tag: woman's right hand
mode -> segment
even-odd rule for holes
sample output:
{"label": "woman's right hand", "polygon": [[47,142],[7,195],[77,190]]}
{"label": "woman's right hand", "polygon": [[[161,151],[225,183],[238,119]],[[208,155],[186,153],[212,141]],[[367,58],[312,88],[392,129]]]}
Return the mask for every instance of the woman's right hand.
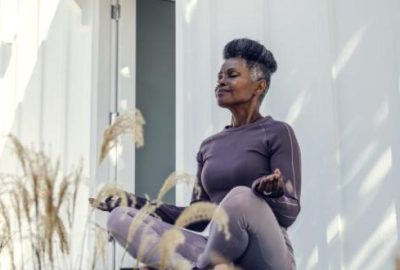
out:
{"label": "woman's right hand", "polygon": [[119,206],[121,202],[121,198],[118,196],[114,195],[110,195],[104,200],[102,200],[98,202],[96,202],[96,198],[90,198],[88,199],[91,206],[103,211],[107,211],[109,212],[113,210],[115,208]]}

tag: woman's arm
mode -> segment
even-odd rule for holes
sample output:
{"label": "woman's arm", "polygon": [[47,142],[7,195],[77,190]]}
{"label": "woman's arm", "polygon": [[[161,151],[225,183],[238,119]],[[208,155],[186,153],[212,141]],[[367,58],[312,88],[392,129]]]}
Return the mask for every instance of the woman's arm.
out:
{"label": "woman's arm", "polygon": [[272,138],[270,142],[270,168],[273,170],[279,169],[282,183],[282,192],[272,192],[267,194],[258,188],[262,179],[258,179],[253,183],[252,187],[255,192],[266,200],[274,212],[281,226],[288,227],[295,221],[300,211],[300,202],[299,202],[301,191],[301,155],[299,146],[293,130],[287,123],[281,122],[277,122],[277,127],[275,135]]}
{"label": "woman's arm", "polygon": [[[209,202],[210,200],[209,196],[208,195],[203,186],[201,174],[202,174],[203,165],[204,163],[201,151],[199,151],[196,158],[197,160],[197,165],[196,182],[192,192],[192,196],[190,204],[193,204],[199,202]],[[201,232],[202,231],[206,228],[210,221],[209,220],[205,220],[205,221],[196,222],[191,224],[187,227],[188,229]]]}
{"label": "woman's arm", "polygon": [[[209,197],[204,188],[202,182],[201,177],[203,165],[203,160],[201,152],[199,151],[196,157],[197,163],[196,182],[192,192],[192,196],[190,204],[194,204],[194,203],[206,201],[210,201]],[[158,209],[157,207],[156,214],[159,216],[165,221],[171,224],[174,224],[176,220],[182,212],[186,207],[179,207],[172,205],[166,204],[162,204]],[[201,221],[199,222],[195,222],[185,227],[191,230],[202,232],[207,226],[210,221]],[[143,206],[143,202],[140,204]]]}
{"label": "woman's arm", "polygon": [[[182,207],[176,206],[171,204],[163,203],[155,210],[155,214],[159,217],[164,221],[170,224],[174,224],[177,219],[186,207]],[[197,182],[193,188],[191,204],[202,201],[209,201],[209,198],[201,182],[201,173],[203,164],[200,152],[197,155],[197,165],[198,163],[197,172]],[[109,196],[102,202],[95,206],[97,208],[101,210],[111,212],[115,208],[121,206],[122,199],[117,196]],[[125,191],[126,201],[128,207],[133,207],[137,209],[140,209],[149,202],[146,198]],[[200,221],[186,226],[186,228],[191,230],[198,231],[203,231],[206,227],[210,221]],[[94,206],[95,198],[89,198],[89,202]]]}

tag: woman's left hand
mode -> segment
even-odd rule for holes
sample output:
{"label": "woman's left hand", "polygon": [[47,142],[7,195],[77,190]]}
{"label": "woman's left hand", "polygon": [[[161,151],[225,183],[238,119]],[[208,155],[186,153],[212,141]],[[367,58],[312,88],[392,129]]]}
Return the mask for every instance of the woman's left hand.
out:
{"label": "woman's left hand", "polygon": [[267,175],[262,177],[257,186],[257,191],[266,195],[268,195],[272,197],[279,197],[283,195],[284,185],[283,177],[281,171],[277,168],[275,170],[273,174]]}

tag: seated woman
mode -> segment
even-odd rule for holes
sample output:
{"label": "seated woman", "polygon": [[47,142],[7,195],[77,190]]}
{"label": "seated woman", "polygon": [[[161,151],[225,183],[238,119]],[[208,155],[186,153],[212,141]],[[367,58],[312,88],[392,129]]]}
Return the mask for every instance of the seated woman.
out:
{"label": "seated woman", "polygon": [[[225,47],[223,52],[224,62],[219,72],[215,95],[218,105],[232,112],[231,124],[226,126],[219,132],[207,138],[202,142],[197,155],[198,168],[197,177],[201,192],[199,198],[193,194],[191,204],[203,201],[215,203],[222,207],[229,217],[229,229],[231,236],[227,241],[212,220],[208,238],[191,231],[203,231],[208,222],[199,222],[182,229],[186,241],[177,248],[177,253],[192,263],[192,269],[224,269],[224,265],[214,265],[213,254],[218,254],[239,268],[252,270],[256,269],[291,270],[296,268],[292,246],[287,233],[287,228],[293,224],[300,211],[301,175],[301,166],[300,149],[293,130],[287,123],[260,114],[259,107],[270,85],[270,76],[277,70],[277,65],[271,52],[258,42],[246,38],[231,40]],[[176,219],[185,208],[163,203],[155,212],[160,218],[148,216],[126,248],[133,257],[138,256],[141,234],[150,233],[157,239],[146,244],[152,252],[145,253],[142,259],[146,265],[158,265],[160,258],[157,247],[158,240],[165,231],[171,229]],[[106,207],[111,213],[108,220],[108,230],[122,246],[126,246],[129,224],[146,200],[136,195],[136,203],[130,207]]]}

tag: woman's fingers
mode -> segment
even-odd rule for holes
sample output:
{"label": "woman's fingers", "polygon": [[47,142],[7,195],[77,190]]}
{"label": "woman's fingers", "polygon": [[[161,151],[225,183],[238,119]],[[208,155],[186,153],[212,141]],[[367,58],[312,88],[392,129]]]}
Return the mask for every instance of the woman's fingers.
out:
{"label": "woman's fingers", "polygon": [[94,198],[90,198],[88,199],[91,206],[104,211],[105,209],[106,211],[105,207],[107,205],[103,202],[100,202],[96,204],[96,199]]}
{"label": "woman's fingers", "polygon": [[283,189],[284,185],[282,174],[280,170],[279,169],[275,169],[274,173],[266,176],[262,177],[260,182],[258,186],[258,190],[261,192],[270,193],[279,196],[283,193]]}
{"label": "woman's fingers", "polygon": [[282,177],[281,177],[277,179],[276,179],[273,190],[274,195],[273,193],[274,198],[275,197],[279,197],[283,195],[284,193],[284,182]]}
{"label": "woman's fingers", "polygon": [[269,180],[266,177],[266,176],[262,178],[258,186],[258,190],[261,192],[266,191]]}
{"label": "woman's fingers", "polygon": [[278,182],[278,188],[282,190],[283,190],[284,186],[284,182],[282,177],[281,177]]}
{"label": "woman's fingers", "polygon": [[91,206],[103,211],[109,211],[119,205],[121,199],[117,196],[108,196],[104,201],[100,201],[96,203],[96,199],[94,198],[90,198],[88,199]]}
{"label": "woman's fingers", "polygon": [[107,203],[103,202],[99,202],[97,206],[95,207],[97,208],[104,211],[109,211],[109,207],[108,207]]}
{"label": "woman's fingers", "polygon": [[90,198],[88,199],[91,206],[93,206],[95,199],[94,198]]}
{"label": "woman's fingers", "polygon": [[274,177],[277,178],[277,179],[282,177],[282,173],[281,172],[277,167],[274,172]]}
{"label": "woman's fingers", "polygon": [[276,192],[278,189],[278,183],[279,179],[275,179],[272,183],[271,186],[272,184],[271,191],[272,192]]}

